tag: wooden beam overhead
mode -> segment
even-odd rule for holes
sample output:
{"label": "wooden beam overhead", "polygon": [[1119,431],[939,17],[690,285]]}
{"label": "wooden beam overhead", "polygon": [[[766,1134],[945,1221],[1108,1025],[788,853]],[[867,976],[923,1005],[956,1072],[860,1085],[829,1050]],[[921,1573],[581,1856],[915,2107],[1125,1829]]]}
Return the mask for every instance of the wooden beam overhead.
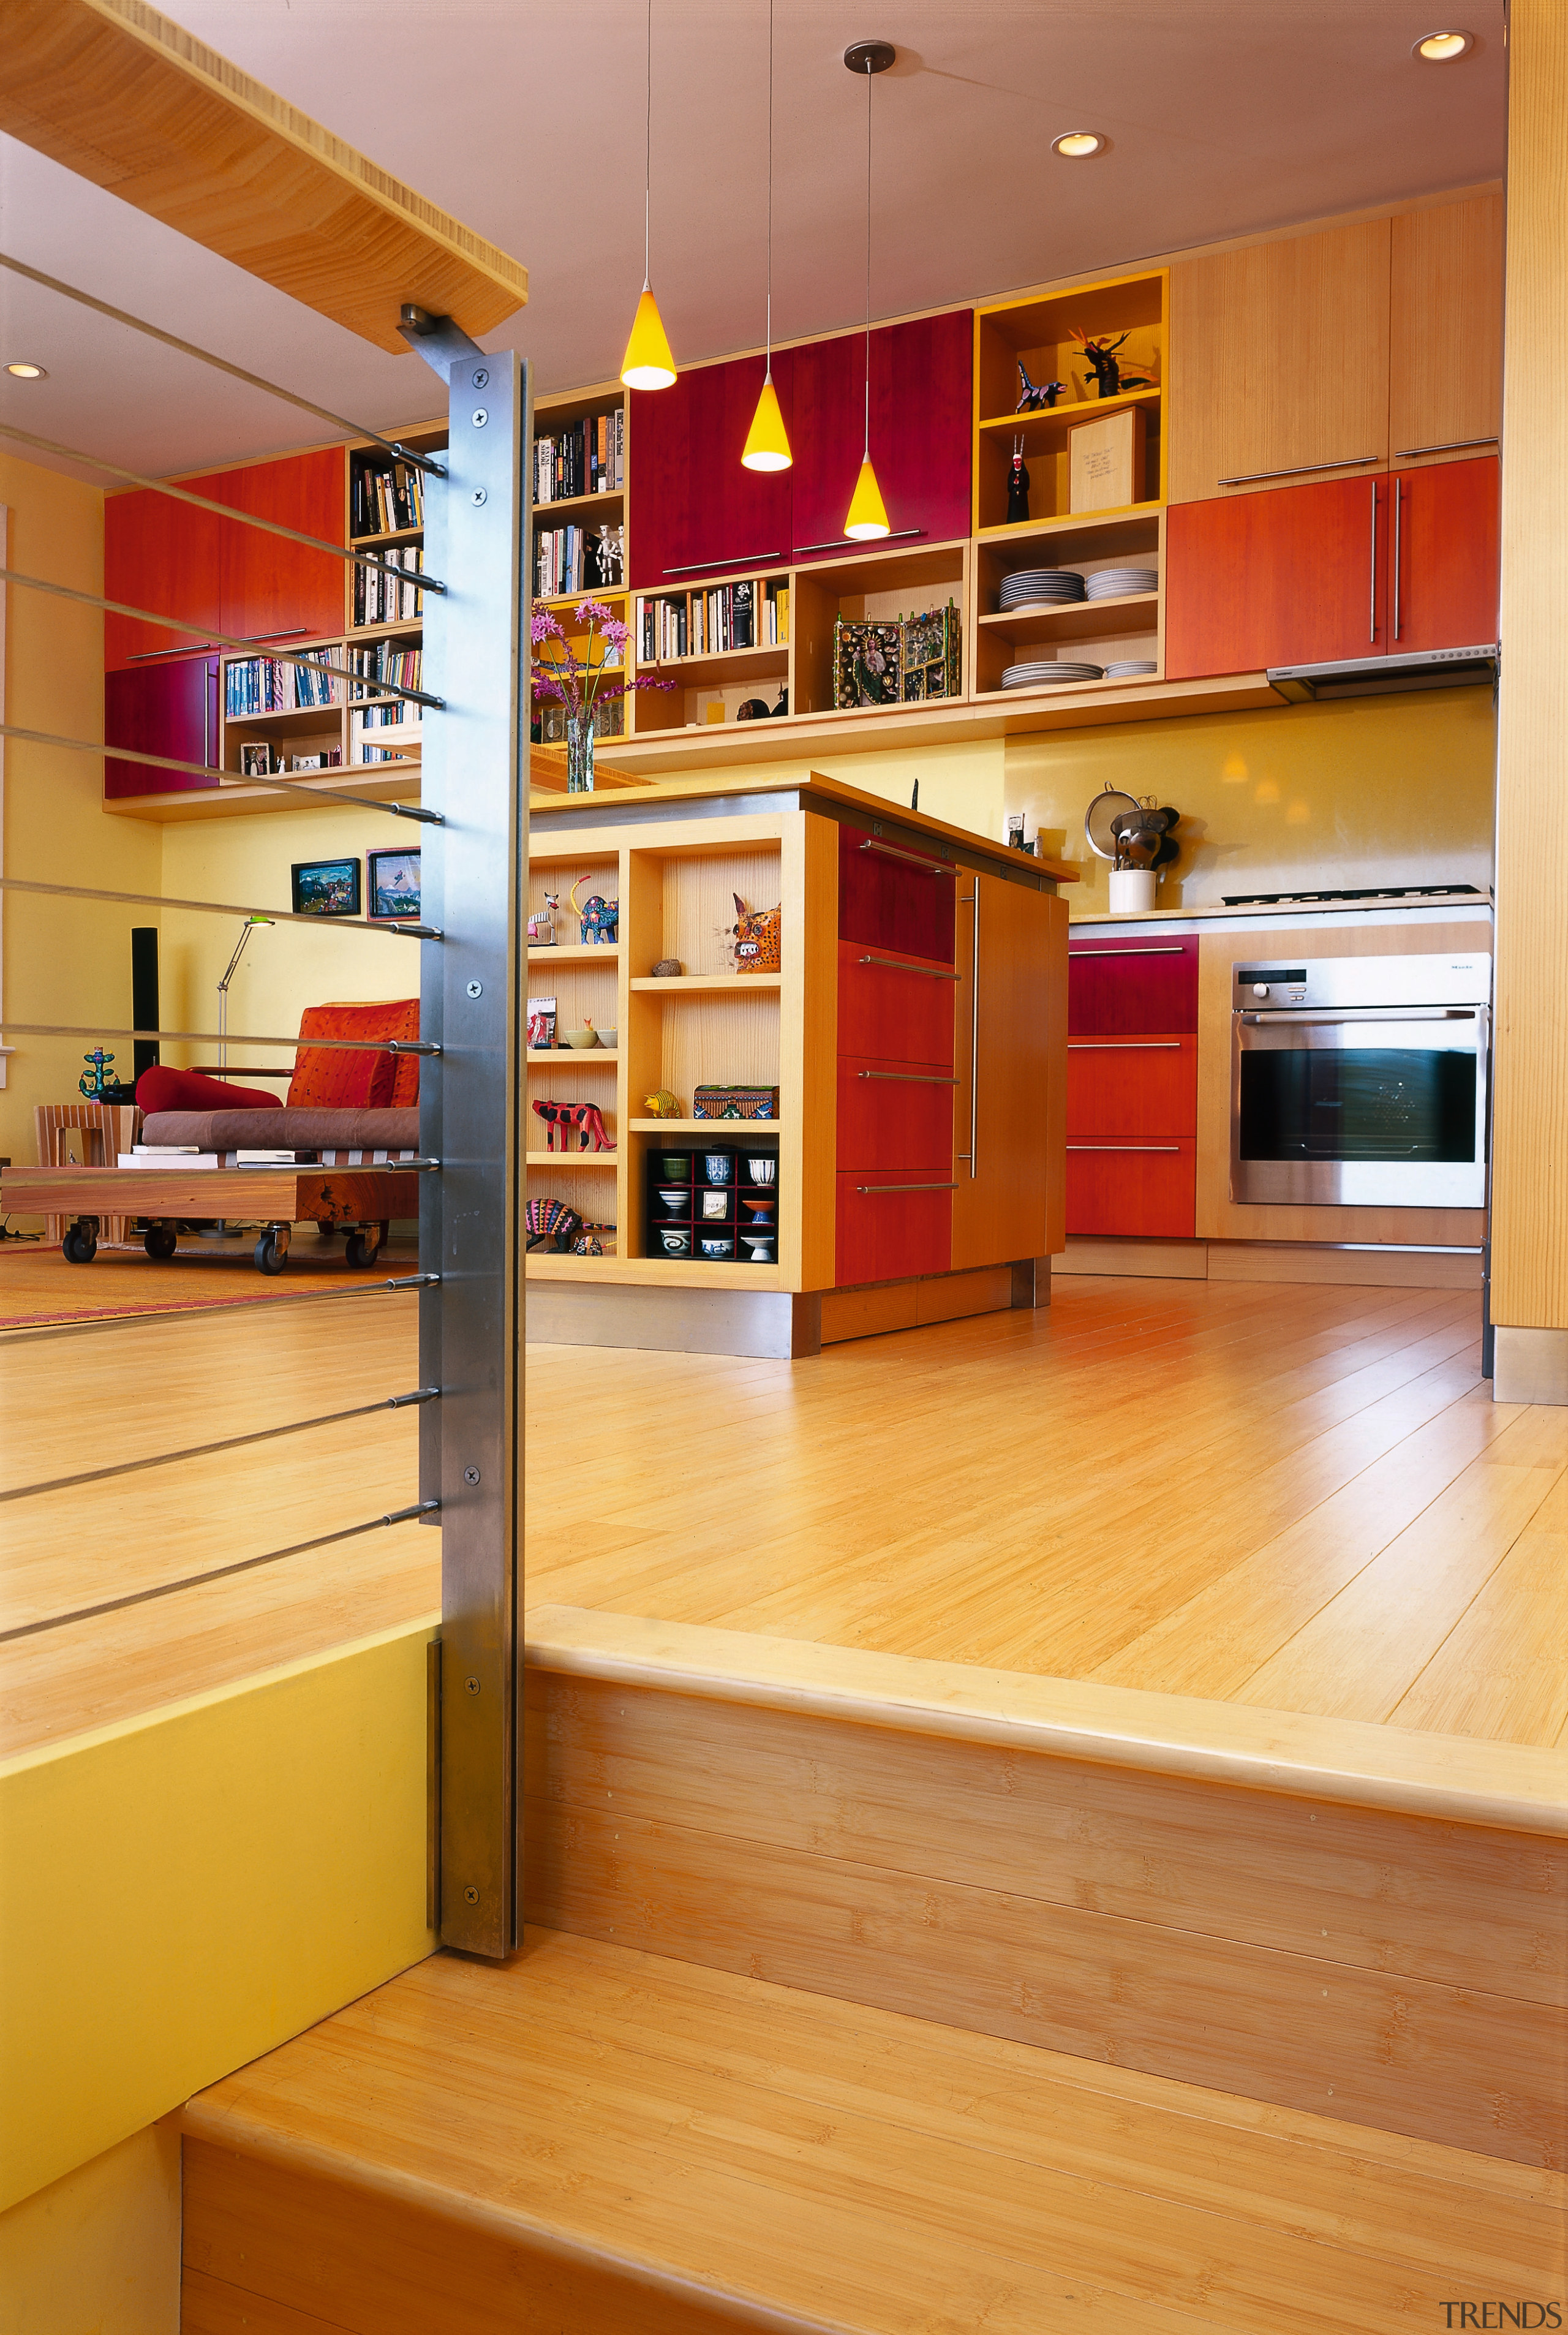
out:
{"label": "wooden beam overhead", "polygon": [[0,129],[389,352],[406,350],[397,327],[403,301],[453,318],[471,336],[489,332],[527,302],[527,270],[140,0],[0,0]]}

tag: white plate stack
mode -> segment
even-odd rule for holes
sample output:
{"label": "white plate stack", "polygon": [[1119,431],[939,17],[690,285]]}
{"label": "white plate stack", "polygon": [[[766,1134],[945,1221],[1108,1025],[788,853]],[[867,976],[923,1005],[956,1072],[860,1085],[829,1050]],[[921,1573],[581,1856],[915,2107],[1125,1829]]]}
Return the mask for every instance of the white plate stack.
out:
{"label": "white plate stack", "polygon": [[1120,678],[1153,674],[1157,669],[1156,660],[1124,660],[1110,663],[1105,667],[1104,678]]}
{"label": "white plate stack", "polygon": [[1103,678],[1103,669],[1096,664],[1052,659],[1017,664],[1005,669],[1002,677],[1002,689],[1031,688],[1096,681]]}
{"label": "white plate stack", "polygon": [[1083,602],[1086,596],[1084,576],[1078,571],[1066,568],[1047,568],[1018,571],[1004,577],[1000,587],[1000,609],[1006,612]]}
{"label": "white plate stack", "polygon": [[1097,571],[1087,577],[1087,598],[1092,600],[1155,592],[1158,587],[1157,569],[1139,567],[1115,567]]}

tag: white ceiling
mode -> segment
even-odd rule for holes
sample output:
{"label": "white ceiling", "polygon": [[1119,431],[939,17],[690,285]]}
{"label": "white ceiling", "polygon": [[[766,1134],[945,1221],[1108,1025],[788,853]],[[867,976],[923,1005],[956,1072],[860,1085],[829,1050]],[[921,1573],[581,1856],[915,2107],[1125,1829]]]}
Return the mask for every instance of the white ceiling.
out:
{"label": "white ceiling", "polygon": [[[879,316],[934,306],[1201,242],[1484,180],[1502,173],[1505,134],[1502,0],[1456,0],[1476,50],[1451,66],[1413,62],[1412,43],[1442,24],[1441,0],[776,0],[774,331],[783,340],[852,325],[864,311],[865,92],[840,63],[852,39],[893,40],[899,62],[875,83],[873,308]],[[176,0],[172,12],[193,32],[529,266],[531,303],[488,341],[521,349],[547,390],[614,375],[642,277],[644,0]],[[380,353],[15,141],[0,137],[0,248],[373,426],[409,422],[443,402],[419,359]],[[762,338],[768,0],[653,0],[653,278],[678,361],[756,344]],[[27,387],[0,373],[0,419],[158,475],[297,445],[326,434],[292,410],[0,271],[0,361],[33,356],[51,377]],[[1109,134],[1106,156],[1070,165],[1050,153],[1052,136],[1082,126]]]}

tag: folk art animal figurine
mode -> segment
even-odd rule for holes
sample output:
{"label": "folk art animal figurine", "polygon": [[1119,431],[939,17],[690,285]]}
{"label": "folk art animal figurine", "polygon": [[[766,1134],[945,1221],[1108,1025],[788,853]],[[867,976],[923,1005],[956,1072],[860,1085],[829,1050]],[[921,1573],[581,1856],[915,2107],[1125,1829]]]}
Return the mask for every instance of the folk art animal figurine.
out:
{"label": "folk art animal figurine", "polygon": [[528,920],[528,944],[529,947],[557,945],[556,916],[559,904],[559,895],[547,892],[544,893],[545,909],[530,915]]}
{"label": "folk art animal figurine", "polygon": [[1015,414],[1053,408],[1065,385],[1061,381],[1053,381],[1040,386],[1033,383],[1021,360],[1017,364],[1021,392],[1015,408]]}
{"label": "folk art animal figurine", "polygon": [[97,1101],[103,1099],[106,1087],[113,1082],[107,1069],[115,1060],[114,1054],[98,1047],[82,1058],[89,1064],[89,1071],[79,1079],[79,1090],[88,1101]]}
{"label": "folk art animal figurine", "polygon": [[583,1220],[579,1214],[563,1203],[550,1197],[528,1201],[526,1210],[526,1249],[532,1252],[548,1242],[557,1253],[570,1253],[582,1232]]}
{"label": "folk art animal figurine", "polygon": [[733,928],[735,969],[738,974],[756,974],[781,970],[781,906],[767,912],[749,908],[740,895],[733,895],[738,919]]}
{"label": "folk art animal figurine", "polygon": [[1103,399],[1113,397],[1123,392],[1153,386],[1147,374],[1124,372],[1118,363],[1118,354],[1130,336],[1127,331],[1114,340],[1106,335],[1089,339],[1079,328],[1073,327],[1072,332],[1095,378],[1099,397]]}
{"label": "folk art animal figurine", "polygon": [[582,945],[613,944],[618,939],[618,899],[606,900],[596,894],[580,905],[576,899],[577,884],[574,884],[569,896],[572,912],[579,918]]}
{"label": "folk art animal figurine", "polygon": [[646,1109],[651,1117],[657,1119],[679,1119],[682,1115],[682,1107],[679,1098],[667,1089],[662,1088],[644,1099]]}
{"label": "folk art animal figurine", "polygon": [[[546,1125],[547,1150],[612,1150],[616,1148],[607,1136],[600,1107],[590,1103],[566,1103],[545,1099],[535,1099],[531,1107]],[[569,1138],[574,1131],[579,1138],[575,1147]]]}

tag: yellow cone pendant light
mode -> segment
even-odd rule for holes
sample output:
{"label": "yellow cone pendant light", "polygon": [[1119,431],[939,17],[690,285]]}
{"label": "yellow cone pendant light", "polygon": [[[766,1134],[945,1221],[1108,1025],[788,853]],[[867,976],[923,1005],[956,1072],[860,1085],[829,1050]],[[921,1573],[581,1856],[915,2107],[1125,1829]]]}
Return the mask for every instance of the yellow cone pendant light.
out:
{"label": "yellow cone pendant light", "polygon": [[630,389],[656,390],[671,386],[676,378],[676,366],[650,283],[652,0],[647,1],[647,87],[645,129],[644,247],[644,281],[622,364],[620,379]]}
{"label": "yellow cone pendant light", "polygon": [[851,72],[866,74],[867,93],[866,140],[866,262],[865,431],[862,463],[844,527],[846,538],[869,541],[889,536],[891,526],[869,452],[869,368],[871,317],[871,78],[895,62],[895,48],[885,42],[861,42],[846,50],[844,63]]}
{"label": "yellow cone pendant light", "polygon": [[760,471],[779,471],[792,466],[792,452],[771,373],[771,243],[773,160],[773,0],[769,0],[767,291],[766,317],[767,354],[765,378],[741,456],[742,466]]}

